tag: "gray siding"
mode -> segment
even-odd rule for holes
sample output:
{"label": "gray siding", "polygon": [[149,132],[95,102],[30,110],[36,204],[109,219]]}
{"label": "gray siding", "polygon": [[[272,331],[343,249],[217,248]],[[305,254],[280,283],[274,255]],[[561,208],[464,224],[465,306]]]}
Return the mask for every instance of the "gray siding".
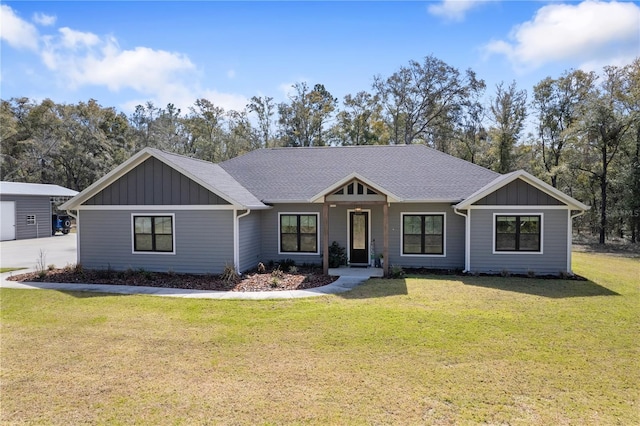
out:
{"label": "gray siding", "polygon": [[230,204],[221,198],[172,168],[155,158],[150,158],[145,161],[85,202],[84,205],[211,205]]}
{"label": "gray siding", "polygon": [[[222,273],[225,264],[233,264],[233,210],[215,211],[208,210],[190,211],[173,211],[169,208],[163,211],[127,210],[96,211],[92,210],[81,210],[79,220],[79,262],[87,269],[105,269],[110,267],[115,270],[137,269],[141,268],[150,271],[173,271],[179,273]],[[168,213],[175,213],[175,233],[174,238],[175,254],[148,253],[150,254],[132,253],[132,213],[146,213],[157,215]]]}
{"label": "gray siding", "polygon": [[[471,233],[470,266],[472,272],[500,273],[505,270],[511,273],[526,273],[530,271],[540,274],[558,274],[567,270],[567,209],[546,209],[539,207],[525,210],[510,210],[506,208],[471,210]],[[542,213],[543,217],[542,232],[542,253],[493,254],[494,213],[506,214],[523,215],[530,213]]]}
{"label": "gray siding", "polygon": [[242,272],[256,268],[258,263],[263,260],[261,256],[262,243],[261,224],[261,218],[262,212],[258,211],[252,211],[249,215],[239,219],[239,268]]}
{"label": "gray siding", "polygon": [[[37,196],[21,195],[1,194],[0,201],[15,201],[16,218],[15,216],[16,239],[23,239],[49,237],[52,235],[51,208],[50,196]],[[36,215],[36,225],[27,225],[27,215]]]}
{"label": "gray siding", "polygon": [[[447,204],[392,204],[389,210],[389,259],[392,265],[401,265],[407,267],[424,267],[440,269],[462,269],[464,265],[464,247],[465,225],[464,218],[454,213],[452,207]],[[401,212],[446,212],[446,257],[401,256]],[[262,255],[263,261],[291,258],[299,263],[321,263],[323,258],[319,255],[306,255],[278,254],[278,212],[300,213],[305,212],[315,212],[319,214],[320,220],[319,236],[320,240],[320,252],[322,252],[322,204],[283,204],[275,205],[273,209],[261,212],[262,240]],[[347,226],[348,216],[347,211],[356,206],[338,205],[329,209],[329,244],[335,241],[347,249],[348,230]],[[375,240],[375,254],[382,254],[384,238],[383,231],[383,207],[379,205],[362,205],[363,210],[370,210],[370,217],[371,241]]]}
{"label": "gray siding", "polygon": [[520,179],[517,179],[510,183],[481,199],[473,204],[480,205],[563,205],[561,202],[544,192],[539,190]]}
{"label": "gray siding", "polygon": [[[322,204],[277,204],[272,209],[261,211],[262,247],[262,261],[266,262],[271,260],[276,261],[283,259],[292,259],[297,263],[305,263],[322,264]],[[279,254],[279,231],[278,212],[297,213],[303,213],[310,212],[319,214],[318,238],[319,242],[319,254],[301,254],[287,253]]]}
{"label": "gray siding", "polygon": [[[436,269],[464,269],[465,219],[454,212],[450,204],[420,204],[408,203],[406,204],[392,204],[389,210],[389,256],[390,265],[400,265],[406,267],[422,267]],[[445,256],[413,256],[401,255],[402,251],[401,242],[402,234],[401,213],[409,213],[411,212],[432,213],[445,212],[446,224],[445,232],[446,246]]]}

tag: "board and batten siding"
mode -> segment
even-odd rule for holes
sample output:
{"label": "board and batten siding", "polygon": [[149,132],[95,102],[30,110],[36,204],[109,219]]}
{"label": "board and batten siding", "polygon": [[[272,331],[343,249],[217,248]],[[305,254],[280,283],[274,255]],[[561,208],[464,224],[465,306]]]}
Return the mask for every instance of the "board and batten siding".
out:
{"label": "board and batten siding", "polygon": [[[222,273],[226,264],[233,264],[234,259],[233,248],[233,210],[227,210],[168,210],[80,210],[79,215],[79,261],[86,269],[105,269],[110,268],[114,270],[143,269],[148,271],[186,273],[208,273],[217,274]],[[175,254],[157,253],[132,253],[132,213],[154,215],[175,214],[175,233],[174,238]]]}
{"label": "board and batten siding", "polygon": [[[556,275],[567,271],[567,246],[568,214],[567,209],[549,208],[542,206],[533,206],[529,209],[510,209],[506,206],[487,209],[471,209],[470,258],[470,272],[499,273],[505,272],[522,274],[532,272],[539,274],[551,274]],[[494,253],[494,213],[508,215],[519,215],[542,214],[542,253]]]}
{"label": "board and batten siding", "polygon": [[[435,269],[464,269],[465,219],[454,213],[452,205],[444,203],[393,203],[389,209],[389,257],[390,265],[400,265],[404,267],[419,267]],[[402,255],[402,213],[445,213],[445,256],[426,256]]]}
{"label": "board and batten siding", "polygon": [[474,205],[564,205],[560,201],[548,194],[519,179],[517,179],[500,188],[488,195],[477,201]]}
{"label": "board and batten siding", "polygon": [[[0,201],[15,201],[15,239],[24,239],[48,237],[52,236],[52,215],[51,198],[48,196],[22,195],[4,194],[0,196]],[[27,224],[27,216],[35,214],[36,220],[36,224]]]}
{"label": "board and batten siding", "polygon": [[239,218],[239,272],[245,272],[257,268],[258,263],[264,260],[261,257],[262,252],[261,215],[262,211],[252,211],[246,216]]}
{"label": "board and batten siding", "polygon": [[229,203],[184,175],[155,158],[149,158],[86,201],[84,205],[228,205]]}

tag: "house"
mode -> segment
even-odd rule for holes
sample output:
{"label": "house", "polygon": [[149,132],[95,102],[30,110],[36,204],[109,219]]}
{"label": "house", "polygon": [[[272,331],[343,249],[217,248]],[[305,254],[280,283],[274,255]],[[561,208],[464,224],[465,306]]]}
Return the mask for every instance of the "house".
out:
{"label": "house", "polygon": [[22,183],[1,181],[0,186],[0,241],[9,240],[48,237],[52,236],[52,214],[54,210],[54,206],[75,196],[79,192],[56,185],[48,184]]}
{"label": "house", "polygon": [[196,273],[220,273],[226,265],[234,265],[240,272],[255,268],[260,261],[292,259],[298,263],[319,263],[328,271],[329,245],[334,241],[346,248],[349,266],[367,266],[381,256],[386,274],[390,265],[444,269],[463,269],[469,272],[558,274],[571,272],[572,219],[590,208],[522,170],[503,175],[422,145],[288,148],[262,149],[216,164],[148,148],[144,149],[60,207],[78,213],[78,261],[86,268],[138,269]]}

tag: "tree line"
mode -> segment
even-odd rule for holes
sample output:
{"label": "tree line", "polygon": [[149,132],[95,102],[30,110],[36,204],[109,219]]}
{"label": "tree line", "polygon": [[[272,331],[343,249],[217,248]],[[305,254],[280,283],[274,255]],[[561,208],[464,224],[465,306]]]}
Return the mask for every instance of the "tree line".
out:
{"label": "tree line", "polygon": [[524,169],[555,187],[591,205],[592,209],[577,222],[580,231],[598,234],[601,244],[614,235],[637,242],[640,229],[640,57],[627,66],[608,66],[598,73],[570,69],[555,77],[548,77],[536,84],[530,94],[514,82],[500,82],[488,95],[486,84],[470,69],[462,71],[431,55],[420,61],[411,61],[388,76],[375,75],[371,90],[346,95],[340,102],[321,84],[295,83],[286,102],[276,103],[271,96],[253,96],[242,111],[226,110],[206,99],[199,99],[184,112],[171,103],[162,108],[147,101],[128,116],[112,107],[103,107],[95,100],[73,104],[60,104],[48,99],[38,102],[24,97],[0,101],[1,180],[57,184],[81,191],[143,147],[152,147],[214,162],[219,162],[259,148],[387,144],[423,144],[501,173]]}

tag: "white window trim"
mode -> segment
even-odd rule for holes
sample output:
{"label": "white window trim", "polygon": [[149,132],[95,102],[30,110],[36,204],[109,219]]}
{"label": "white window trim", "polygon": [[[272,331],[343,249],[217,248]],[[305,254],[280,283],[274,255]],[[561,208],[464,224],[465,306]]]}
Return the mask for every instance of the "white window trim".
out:
{"label": "white window trim", "polygon": [[[139,212],[131,213],[131,248],[132,254],[137,255],[176,255],[176,246],[175,219],[175,213],[165,213],[155,212],[151,213]],[[135,227],[134,218],[139,216],[152,217],[165,217],[169,216],[172,217],[172,227],[173,251],[169,252],[159,251],[135,251]]]}
{"label": "white window trim", "polygon": [[[35,226],[37,223],[37,216],[34,214],[30,214],[26,215],[26,225],[31,226]],[[32,221],[30,221],[30,218],[32,218]]]}
{"label": "white window trim", "polygon": [[[516,212],[510,211],[504,212],[494,212],[492,218],[492,254],[497,255],[501,255],[505,254],[510,255],[542,255],[544,251],[544,213],[540,212],[526,212],[520,211]],[[540,216],[540,251],[496,251],[496,216]]]}
{"label": "white window trim", "polygon": [[346,249],[347,259],[349,264],[351,263],[350,254],[350,233],[351,229],[350,212],[368,212],[368,246],[367,263],[371,265],[371,240],[372,242],[371,234],[371,230],[372,216],[371,209],[363,209],[359,210],[353,209],[347,209],[347,232],[346,236],[347,240],[347,245]]}
{"label": "white window trim", "polygon": [[[442,258],[446,257],[447,253],[447,226],[446,228],[447,220],[447,216],[446,212],[401,212],[400,235],[400,257],[421,257]],[[404,242],[404,215],[443,215],[443,254],[406,254],[403,252]]]}
{"label": "white window trim", "polygon": [[[320,213],[316,212],[279,212],[278,215],[278,255],[311,255],[316,256],[320,254],[320,238],[321,232],[320,217]],[[314,215],[316,216],[316,222],[317,226],[316,233],[316,252],[285,252],[281,251],[281,215],[305,215],[309,216]]]}

